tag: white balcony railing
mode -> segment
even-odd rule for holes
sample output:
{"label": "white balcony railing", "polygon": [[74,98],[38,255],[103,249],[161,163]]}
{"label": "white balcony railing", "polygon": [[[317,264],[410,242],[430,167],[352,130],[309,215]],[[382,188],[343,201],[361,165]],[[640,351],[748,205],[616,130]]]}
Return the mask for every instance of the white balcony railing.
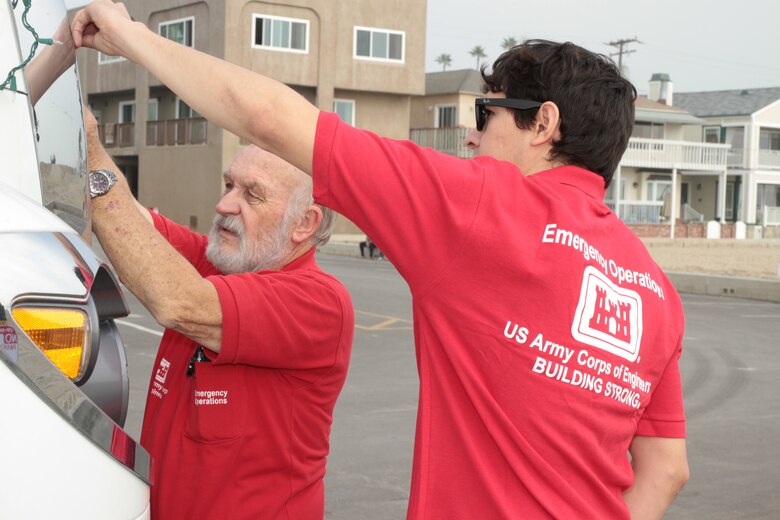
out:
{"label": "white balcony railing", "polygon": [[621,166],[669,169],[676,168],[680,169],[714,171],[722,171],[726,169],[728,152],[731,146],[727,144],[719,144],[640,138],[631,138],[621,161]]}
{"label": "white balcony railing", "polygon": [[761,217],[761,221],[763,226],[776,226],[780,225],[780,207],[776,206],[763,206],[763,209]]}
{"label": "white balcony railing", "polygon": [[187,118],[185,119],[179,119],[148,121],[147,123],[146,142],[147,146],[165,146],[199,144],[206,144],[208,124],[204,118]]}
{"label": "white balcony railing", "polygon": [[[618,216],[624,223],[631,224],[657,224],[664,221],[664,217],[662,216],[663,202],[659,201],[635,201],[621,200]],[[613,212],[616,205],[614,201],[606,200],[606,204]]]}
{"label": "white balcony railing", "polygon": [[775,169],[780,168],[780,150],[759,149],[758,160],[758,164],[759,168],[770,168]]}
{"label": "white balcony railing", "polygon": [[410,140],[421,146],[432,148],[438,151],[459,157],[465,158],[469,158],[473,157],[473,151],[466,147],[464,143],[466,136],[471,129],[463,127],[450,127],[448,128],[438,128],[432,129],[428,128],[414,129],[410,130]]}

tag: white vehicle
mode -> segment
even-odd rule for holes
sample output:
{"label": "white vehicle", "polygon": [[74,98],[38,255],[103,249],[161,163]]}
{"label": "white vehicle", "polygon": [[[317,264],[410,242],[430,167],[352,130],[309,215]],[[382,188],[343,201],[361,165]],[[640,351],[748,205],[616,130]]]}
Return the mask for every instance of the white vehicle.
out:
{"label": "white vehicle", "polygon": [[[87,189],[86,145],[80,93],[66,10],[62,0],[0,0],[0,519],[149,519],[150,456],[122,429],[127,411],[129,391],[125,350],[113,319],[129,314],[116,274],[91,249],[90,200]],[[49,46],[39,41],[51,37],[63,43]]]}

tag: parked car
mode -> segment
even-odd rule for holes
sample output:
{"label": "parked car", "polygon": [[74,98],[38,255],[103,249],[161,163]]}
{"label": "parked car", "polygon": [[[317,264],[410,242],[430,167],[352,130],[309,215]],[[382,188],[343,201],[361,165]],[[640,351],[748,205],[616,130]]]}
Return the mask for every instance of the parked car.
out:
{"label": "parked car", "polygon": [[[62,0],[36,0],[21,2],[0,0],[0,231],[0,468],[0,518],[51,519],[149,519],[150,455],[122,429],[127,414],[129,387],[124,345],[114,320],[129,313],[118,279],[112,269],[91,248],[90,200],[87,189],[86,144],[80,93],[66,10]],[[51,37],[61,42],[50,46],[34,42]]]}

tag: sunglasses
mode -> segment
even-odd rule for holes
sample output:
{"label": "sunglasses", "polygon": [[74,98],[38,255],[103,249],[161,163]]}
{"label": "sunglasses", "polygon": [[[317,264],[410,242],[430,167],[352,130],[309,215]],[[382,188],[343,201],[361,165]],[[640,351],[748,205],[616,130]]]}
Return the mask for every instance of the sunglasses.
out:
{"label": "sunglasses", "polygon": [[487,112],[486,107],[491,106],[495,106],[509,108],[519,110],[538,109],[543,104],[540,102],[522,99],[504,98],[476,98],[475,103],[476,129],[481,132],[487,121]]}

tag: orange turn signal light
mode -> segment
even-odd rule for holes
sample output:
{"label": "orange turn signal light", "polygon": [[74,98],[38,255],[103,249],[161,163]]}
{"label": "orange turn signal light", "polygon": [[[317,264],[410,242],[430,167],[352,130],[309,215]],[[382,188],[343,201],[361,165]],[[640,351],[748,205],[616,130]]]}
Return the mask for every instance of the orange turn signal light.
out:
{"label": "orange turn signal light", "polygon": [[67,376],[73,380],[77,379],[84,370],[90,346],[90,329],[88,317],[84,311],[77,309],[42,307],[19,307],[13,309],[14,319],[41,351]]}

